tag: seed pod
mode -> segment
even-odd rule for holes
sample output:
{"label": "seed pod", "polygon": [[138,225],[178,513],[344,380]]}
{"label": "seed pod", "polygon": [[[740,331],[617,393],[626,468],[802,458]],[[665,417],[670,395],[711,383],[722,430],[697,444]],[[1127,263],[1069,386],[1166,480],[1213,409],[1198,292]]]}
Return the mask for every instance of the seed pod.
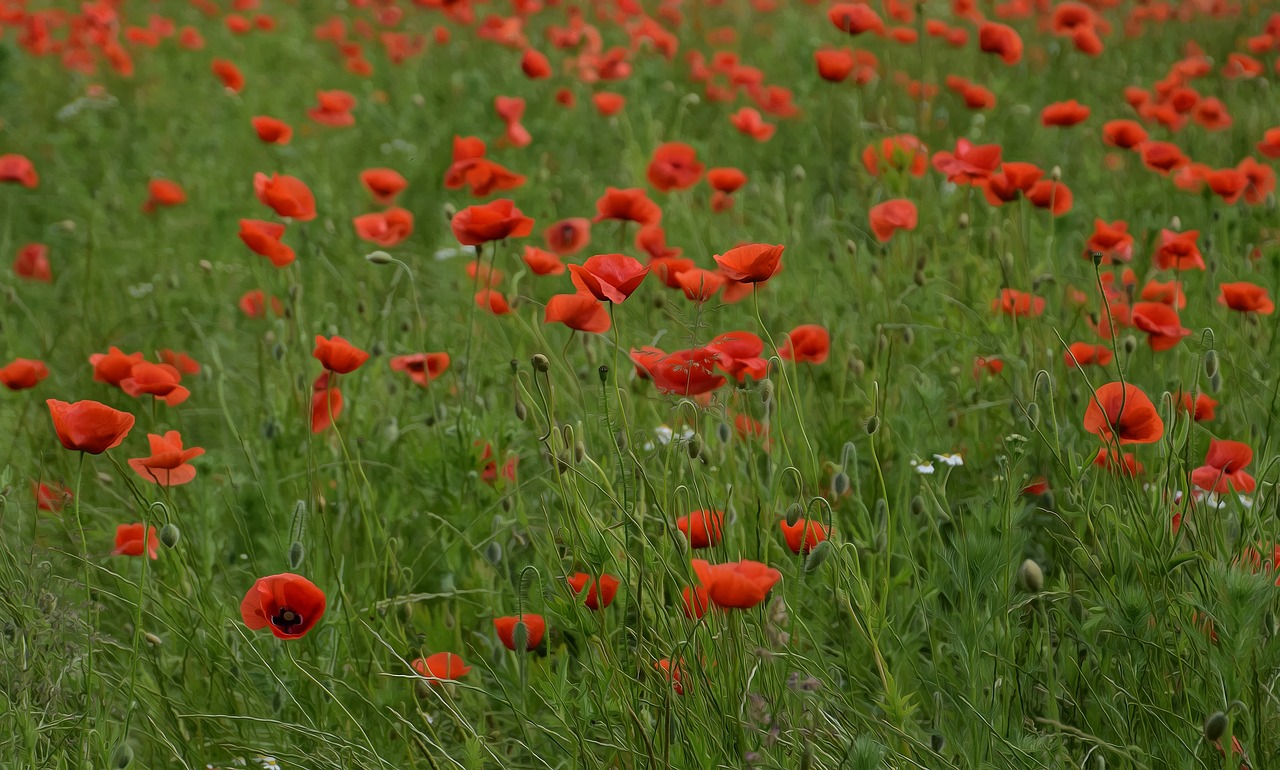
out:
{"label": "seed pod", "polygon": [[514,411],[517,419],[523,423],[528,417],[527,408],[523,402],[523,401],[517,398],[514,403]]}
{"label": "seed pod", "polygon": [[126,743],[121,743],[115,749],[112,754],[110,762],[112,767],[116,770],[123,770],[132,763],[134,756],[132,748]]}
{"label": "seed pod", "polygon": [[944,750],[946,742],[944,736],[936,733],[930,736],[930,745],[932,750],[936,753],[940,753]]}
{"label": "seed pod", "polygon": [[959,419],[959,415],[956,411],[952,411],[948,413],[947,423],[949,428],[954,429],[958,427]]}
{"label": "seed pod", "polygon": [[865,430],[868,435],[874,435],[878,430],[880,422],[877,415],[873,415],[865,422]]}
{"label": "seed pod", "polygon": [[1205,373],[1207,377],[1213,377],[1219,373],[1219,357],[1215,349],[1210,349],[1205,352],[1203,364]]}
{"label": "seed pod", "polygon": [[598,369],[598,374],[601,384],[603,385],[607,383],[610,370],[607,365],[601,365]]}
{"label": "seed pod", "polygon": [[807,176],[805,168],[801,165],[797,164],[792,168],[792,176],[795,182],[804,182]]}
{"label": "seed pod", "polygon": [[846,250],[849,256],[852,257],[856,256],[857,252],[857,246],[856,242],[851,239],[847,239],[845,243]]}
{"label": "seed pod", "polygon": [[276,343],[272,348],[272,357],[278,362],[282,361],[286,353],[286,349],[284,345],[280,343]]}
{"label": "seed pod", "polygon": [[1126,355],[1131,355],[1137,350],[1137,339],[1132,335],[1127,335],[1122,341],[1122,348]]}
{"label": "seed pod", "polygon": [[510,512],[513,506],[512,498],[509,496],[504,496],[500,501],[500,505],[504,512]]}
{"label": "seed pod", "polygon": [[717,437],[721,443],[728,443],[732,437],[732,430],[728,424],[723,422],[718,424],[716,429]]}
{"label": "seed pod", "polygon": [[376,250],[366,255],[366,260],[371,263],[377,265],[384,265],[391,264],[395,261],[386,251]]}
{"label": "seed pod", "polygon": [[967,229],[970,224],[970,216],[966,213],[961,213],[958,217],[957,221],[958,227],[962,230]]}
{"label": "seed pod", "polygon": [[831,491],[834,497],[840,497],[849,492],[851,484],[849,476],[844,471],[839,471],[833,477],[831,483]]}
{"label": "seed pod", "polygon": [[546,373],[549,369],[549,359],[544,354],[538,353],[532,356],[531,360],[531,364],[536,371],[542,373]]}
{"label": "seed pod", "polygon": [[163,526],[159,533],[160,542],[170,549],[174,548],[180,540],[180,529],[175,525],[170,523]]}
{"label": "seed pod", "polygon": [[1031,427],[1034,428],[1038,425],[1040,414],[1040,410],[1036,402],[1031,402],[1026,405],[1026,418]]}
{"label": "seed pod", "polygon": [[148,632],[144,632],[144,640],[150,645],[154,647],[158,647],[162,645],[162,639],[154,633]]}
{"label": "seed pod", "polygon": [[295,570],[299,568],[305,559],[305,547],[301,542],[296,540],[291,543],[288,553],[288,562],[291,569]]}
{"label": "seed pod", "polygon": [[812,548],[804,559],[803,569],[805,574],[810,574],[817,570],[829,558],[831,551],[831,542],[828,540],[824,540]]}
{"label": "seed pod", "polygon": [[356,311],[358,315],[363,316],[367,313],[367,307],[365,301],[362,299],[357,302]]}
{"label": "seed pod", "polygon": [[704,448],[704,444],[700,434],[695,433],[686,443],[686,450],[687,454],[690,459],[698,459],[701,455]]}
{"label": "seed pod", "polygon": [[486,547],[484,553],[486,559],[492,564],[496,566],[501,562],[503,554],[502,546],[496,541],[491,541]]}
{"label": "seed pod", "polygon": [[791,527],[795,526],[797,522],[803,513],[803,508],[799,503],[794,503],[788,508],[785,518],[787,526]]}
{"label": "seed pod", "polygon": [[1221,739],[1225,733],[1229,723],[1227,715],[1221,711],[1214,711],[1205,721],[1203,727],[1203,733],[1206,740],[1212,742],[1216,742]]}
{"label": "seed pod", "polygon": [[1039,593],[1043,587],[1043,573],[1041,567],[1034,561],[1026,558],[1019,568],[1018,573],[1018,578],[1019,582],[1026,591],[1033,594]]}

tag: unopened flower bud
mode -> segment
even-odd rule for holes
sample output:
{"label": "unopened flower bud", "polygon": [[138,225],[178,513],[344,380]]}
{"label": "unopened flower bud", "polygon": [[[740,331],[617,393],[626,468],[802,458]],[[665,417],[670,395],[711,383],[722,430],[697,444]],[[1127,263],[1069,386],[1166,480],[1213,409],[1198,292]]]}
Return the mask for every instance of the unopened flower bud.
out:
{"label": "unopened flower bud", "polygon": [[305,559],[305,548],[300,541],[295,541],[291,543],[288,553],[288,561],[290,568],[295,570],[299,568]]}
{"label": "unopened flower bud", "polygon": [[1026,558],[1019,568],[1018,573],[1018,579],[1023,588],[1030,593],[1035,594],[1040,592],[1043,587],[1043,573],[1041,567],[1034,561]]}
{"label": "unopened flower bud", "polygon": [[868,435],[872,435],[876,433],[879,427],[880,422],[878,416],[873,415],[865,422],[865,429]]}
{"label": "unopened flower bud", "polygon": [[532,355],[531,364],[535,370],[542,373],[546,373],[549,369],[549,359],[544,354],[539,353]]}
{"label": "unopened flower bud", "polygon": [[1229,723],[1227,715],[1221,711],[1214,711],[1205,721],[1203,727],[1203,732],[1205,739],[1211,742],[1216,742],[1221,739],[1225,733]]}
{"label": "unopened flower bud", "polygon": [[376,265],[383,265],[392,264],[395,260],[389,253],[380,250],[376,250],[366,255],[365,259],[369,262]]}
{"label": "unopened flower bud", "polygon": [[170,523],[163,526],[159,533],[159,538],[162,544],[171,549],[175,547],[179,541],[180,537],[180,533],[179,528],[175,525]]}

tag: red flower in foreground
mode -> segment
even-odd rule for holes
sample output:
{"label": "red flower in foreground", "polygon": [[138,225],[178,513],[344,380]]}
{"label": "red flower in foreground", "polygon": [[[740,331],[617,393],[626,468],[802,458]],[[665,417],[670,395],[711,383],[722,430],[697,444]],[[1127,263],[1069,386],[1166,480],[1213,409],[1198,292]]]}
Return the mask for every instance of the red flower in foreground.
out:
{"label": "red flower in foreground", "polygon": [[517,648],[515,637],[517,625],[523,625],[525,630],[525,650],[533,650],[539,645],[545,635],[546,625],[545,619],[541,615],[526,613],[519,616],[506,616],[495,618],[493,622],[497,635],[504,646],[513,651]]}
{"label": "red flower in foreground", "polygon": [[768,593],[781,577],[779,571],[759,562],[748,560],[743,560],[738,562],[714,565],[710,565],[705,583],[708,590],[709,597],[717,606],[735,609],[746,609],[756,606],[764,601]]}
{"label": "red flower in foreground", "polygon": [[48,256],[48,247],[40,243],[30,243],[21,247],[17,252],[13,266],[14,273],[19,277],[34,281],[48,283],[52,282],[51,265]]}
{"label": "red flower in foreground", "polygon": [[167,406],[176,406],[184,402],[190,395],[190,390],[180,385],[182,375],[175,366],[168,364],[157,364],[143,361],[134,365],[130,371],[129,377],[122,379],[119,384],[121,389],[127,394],[136,398],[149,395],[165,402]]}
{"label": "red flower in foreground", "polygon": [[254,190],[260,202],[274,210],[277,215],[301,221],[309,221],[316,217],[315,199],[309,187],[299,179],[291,176],[274,173],[269,177],[259,172],[254,175]]}
{"label": "red flower in foreground", "polygon": [[541,276],[561,274],[565,272],[566,266],[558,254],[530,245],[525,245],[522,256],[522,260],[533,274]]}
{"label": "red flower in foreground", "polygon": [[611,328],[611,320],[608,312],[603,305],[590,294],[582,293],[553,295],[548,301],[544,313],[544,323],[561,323],[574,330],[598,334],[603,334]]}
{"label": "red flower in foreground", "polygon": [[1086,431],[1097,434],[1106,444],[1118,440],[1120,444],[1141,444],[1158,442],[1163,435],[1164,424],[1153,403],[1141,389],[1129,383],[1111,382],[1101,386],[1089,401],[1084,417],[1084,427]]}
{"label": "red flower in foreground", "polygon": [[687,397],[704,395],[725,385],[726,378],[714,372],[718,361],[718,352],[704,347],[679,351],[665,356],[658,350],[656,359],[646,367],[646,372],[660,392]]}
{"label": "red flower in foreground", "polygon": [[730,116],[730,121],[739,132],[752,138],[759,142],[768,141],[774,134],[776,130],[775,126],[764,121],[760,112],[754,108],[744,107]]}
{"label": "red flower in foreground", "polygon": [[1191,413],[1193,418],[1197,422],[1212,421],[1215,416],[1215,408],[1219,403],[1201,391],[1196,396],[1193,403],[1191,393],[1184,393],[1182,401],[1178,405],[1178,410],[1182,412]]}
{"label": "red flower in foreground", "polygon": [[748,244],[730,249],[722,255],[714,255],[715,260],[726,277],[731,280],[743,283],[760,283],[768,280],[779,271],[781,265],[780,261],[785,245]]}
{"label": "red flower in foreground", "polygon": [[780,522],[780,527],[789,549],[795,554],[808,553],[818,544],[826,540],[828,536],[827,528],[820,522],[801,518],[796,521],[794,525],[788,525],[785,519]]}
{"label": "red flower in foreground", "polygon": [[936,152],[932,159],[932,164],[935,169],[947,176],[948,180],[956,184],[973,184],[980,182],[993,174],[1001,163],[1002,149],[999,144],[977,145],[966,139],[961,138],[956,142],[955,152],[943,151]]}
{"label": "red flower in foreground", "polygon": [[1191,477],[1193,483],[1200,488],[1220,494],[1224,494],[1230,491],[1249,493],[1256,489],[1255,479],[1243,469],[1251,463],[1253,452],[1249,446],[1241,442],[1211,439],[1204,465],[1193,470]]}
{"label": "red flower in foreground", "polygon": [[998,54],[1006,64],[1015,64],[1020,61],[1023,53],[1023,41],[1016,31],[1007,25],[991,22],[984,22],[979,27],[979,48],[984,52]]}
{"label": "red flower in foreground", "polygon": [[286,229],[284,224],[242,218],[239,222],[239,237],[252,251],[269,259],[276,268],[286,267],[296,259],[295,251],[280,240]]}
{"label": "red flower in foreground", "polygon": [[822,364],[827,360],[830,349],[830,334],[823,326],[814,324],[799,325],[788,333],[786,341],[779,353],[782,359],[802,363]]}
{"label": "red flower in foreground", "polygon": [[458,654],[447,652],[439,652],[431,655],[424,659],[420,658],[414,660],[411,665],[428,683],[435,685],[445,682],[457,680],[466,675],[471,669]]}
{"label": "red flower in foreground", "polygon": [[884,22],[876,12],[866,3],[858,2],[854,3],[838,3],[830,7],[828,11],[828,18],[836,28],[851,35],[856,35],[868,32],[883,34],[885,27]]}
{"label": "red flower in foreground", "polygon": [[526,216],[508,199],[498,199],[488,203],[468,207],[458,212],[451,221],[452,233],[462,245],[480,246],[488,242],[528,236],[532,231],[534,220]]}
{"label": "red flower in foreground", "polygon": [[609,606],[615,598],[620,582],[618,578],[606,574],[601,576],[598,582],[592,577],[581,571],[567,578],[567,582],[575,594],[581,596],[586,591],[583,602],[588,609],[595,610],[601,610]]}
{"label": "red flower in foreground", "polygon": [[649,272],[649,268],[633,258],[620,254],[606,254],[589,257],[582,265],[569,265],[568,268],[576,285],[579,285],[598,300],[619,303],[625,301],[639,286]]}
{"label": "red flower in foreground", "polygon": [[1219,303],[1239,312],[1254,312],[1264,315],[1269,315],[1274,312],[1275,306],[1268,293],[1266,288],[1247,282],[1237,282],[1235,283],[1224,283],[1220,285]]}
{"label": "red flower in foreground", "polygon": [[37,188],[39,181],[39,177],[33,163],[25,156],[14,154],[0,155],[0,182],[14,182],[30,189]]}
{"label": "red flower in foreground", "polygon": [[1140,302],[1133,305],[1131,319],[1134,326],[1148,334],[1149,345],[1153,351],[1161,351],[1173,348],[1185,337],[1191,335],[1191,330],[1181,326],[1177,312],[1172,306],[1159,302]]}
{"label": "red flower in foreground", "polygon": [[1197,245],[1198,231],[1192,230],[1178,233],[1164,228],[1161,233],[1160,244],[1154,256],[1154,261],[1158,269],[1186,270],[1194,268],[1204,271],[1206,267]]}
{"label": "red flower in foreground", "polygon": [[722,537],[723,512],[714,510],[698,510],[676,519],[676,528],[685,535],[693,549],[701,549],[718,545]]}
{"label": "red flower in foreground", "polygon": [[213,73],[222,83],[225,88],[233,93],[239,93],[243,88],[245,81],[243,74],[233,62],[225,59],[214,59],[211,68]]}
{"label": "red flower in foreground", "polygon": [[1124,149],[1132,149],[1140,146],[1148,139],[1148,132],[1136,121],[1124,119],[1111,121],[1104,124],[1102,129],[1103,139],[1106,144]]}
{"label": "red flower in foreground", "polygon": [[444,373],[450,367],[450,357],[447,353],[440,352],[436,353],[421,353],[397,356],[391,358],[389,363],[391,370],[405,373],[416,383],[421,387],[425,387]]}
{"label": "red flower in foreground", "polygon": [[371,355],[367,352],[355,347],[347,340],[339,335],[329,338],[317,335],[315,339],[316,346],[312,354],[327,370],[339,374],[347,374],[354,371],[364,364]]}
{"label": "red flower in foreground", "polygon": [[0,369],[0,383],[9,389],[15,391],[33,388],[48,376],[49,372],[45,364],[38,360],[17,358]]}
{"label": "red flower in foreground", "polygon": [[869,216],[871,227],[877,239],[881,242],[886,242],[899,230],[915,230],[918,220],[918,214],[916,206],[912,201],[905,199],[893,199],[877,204],[870,209]]}
{"label": "red flower in foreground", "polygon": [[154,560],[158,558],[159,541],[155,526],[147,527],[145,541],[143,532],[144,526],[141,522],[127,525],[118,525],[115,537],[115,546],[110,555],[141,556],[145,551],[150,559]]}
{"label": "red flower in foreground", "polygon": [[1116,261],[1125,262],[1131,261],[1134,238],[1128,231],[1128,224],[1121,219],[1109,224],[1101,219],[1094,219],[1094,233],[1087,240],[1083,255],[1087,259],[1091,259],[1094,252],[1102,255],[1102,264],[1112,264]]}
{"label": "red flower in foreground", "polygon": [[148,434],[151,456],[144,458],[129,458],[128,465],[146,481],[166,487],[172,487],[182,485],[194,480],[197,472],[196,468],[188,463],[192,458],[205,454],[205,449],[197,447],[185,448],[179,431],[169,431],[163,435]]}
{"label": "red flower in foreground", "polygon": [[609,219],[638,222],[642,227],[657,224],[662,219],[662,211],[656,203],[647,197],[645,190],[638,188],[621,189],[609,187],[596,203],[597,215],[593,221],[598,222]]}
{"label": "red flower in foreground", "polygon": [[95,401],[88,400],[71,403],[48,399],[47,403],[55,430],[62,445],[69,450],[100,454],[119,445],[134,425],[135,419],[132,414],[119,411]]}
{"label": "red flower in foreground", "polygon": [[241,603],[241,613],[244,624],[251,630],[267,628],[279,639],[299,639],[310,631],[323,616],[327,603],[325,593],[306,578],[295,574],[285,573],[258,579],[246,594]]}

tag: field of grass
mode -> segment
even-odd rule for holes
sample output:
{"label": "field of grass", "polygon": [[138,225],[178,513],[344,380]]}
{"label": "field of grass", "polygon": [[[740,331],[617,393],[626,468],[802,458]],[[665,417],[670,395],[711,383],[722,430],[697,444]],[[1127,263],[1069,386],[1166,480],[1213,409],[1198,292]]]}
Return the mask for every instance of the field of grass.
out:
{"label": "field of grass", "polygon": [[1269,768],[1280,763],[1280,613],[1274,304],[1280,269],[1274,166],[1280,154],[1280,13],[1261,0],[1160,2],[713,0],[0,0],[0,257],[13,263],[0,277],[0,768],[1062,768]]}

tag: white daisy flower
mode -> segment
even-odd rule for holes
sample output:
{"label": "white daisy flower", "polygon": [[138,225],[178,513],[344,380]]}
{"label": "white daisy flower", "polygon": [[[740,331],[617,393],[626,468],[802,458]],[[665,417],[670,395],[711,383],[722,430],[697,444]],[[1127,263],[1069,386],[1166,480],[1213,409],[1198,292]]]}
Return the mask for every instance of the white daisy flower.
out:
{"label": "white daisy flower", "polygon": [[936,460],[950,467],[963,466],[964,462],[962,455],[958,453],[945,453],[943,454],[935,454],[933,455]]}
{"label": "white daisy flower", "polygon": [[921,475],[929,475],[934,473],[934,467],[932,462],[912,458],[911,463],[912,467]]}

